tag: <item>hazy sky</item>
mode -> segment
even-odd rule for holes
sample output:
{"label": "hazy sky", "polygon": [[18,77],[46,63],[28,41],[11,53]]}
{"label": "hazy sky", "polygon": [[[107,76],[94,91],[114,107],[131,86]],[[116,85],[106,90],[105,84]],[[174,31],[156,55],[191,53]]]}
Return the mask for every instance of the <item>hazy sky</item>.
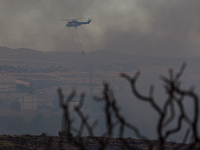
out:
{"label": "hazy sky", "polygon": [[[194,0],[191,1],[187,0],[81,0],[9,0],[0,0],[0,18],[1,22],[0,29],[1,32],[0,41],[1,46],[5,46],[13,48],[29,48],[44,51],[52,51],[56,50],[61,51],[81,51],[82,49],[86,51],[92,51],[102,49],[131,52],[135,54],[140,54],[162,56],[200,56],[200,52],[199,48],[200,44],[200,0]],[[61,19],[70,18],[76,18],[79,17],[87,17],[83,21],[87,21],[88,18],[92,18],[92,22],[88,25],[83,25],[77,28],[77,30],[81,44],[80,45],[74,28],[68,28],[65,26],[67,22],[60,21]]]}

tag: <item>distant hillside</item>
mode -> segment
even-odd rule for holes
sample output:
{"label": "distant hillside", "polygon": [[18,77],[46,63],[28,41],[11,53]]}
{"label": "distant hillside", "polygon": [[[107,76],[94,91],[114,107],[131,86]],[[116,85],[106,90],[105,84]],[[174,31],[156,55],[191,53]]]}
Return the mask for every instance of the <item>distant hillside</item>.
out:
{"label": "distant hillside", "polygon": [[200,58],[174,58],[156,57],[144,56],[129,54],[121,52],[122,53],[112,51],[104,50],[99,50],[92,52],[88,53],[76,52],[66,52],[62,51],[62,52],[57,51],[53,52],[43,52],[25,48],[13,49],[5,47],[0,47],[0,65],[7,65],[37,67],[61,66],[68,66],[71,68],[88,69],[88,67],[92,67],[99,70],[113,70],[123,68],[121,71],[125,71],[129,70],[136,69],[143,65],[148,65],[171,66],[180,66],[184,61],[192,65],[190,66],[196,66],[200,63]]}

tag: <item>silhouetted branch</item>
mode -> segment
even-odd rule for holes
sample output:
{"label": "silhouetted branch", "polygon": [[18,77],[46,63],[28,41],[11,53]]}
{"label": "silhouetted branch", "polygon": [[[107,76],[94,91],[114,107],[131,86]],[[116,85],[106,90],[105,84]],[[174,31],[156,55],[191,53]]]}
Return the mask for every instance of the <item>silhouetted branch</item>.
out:
{"label": "silhouetted branch", "polygon": [[[192,134],[193,142],[188,149],[195,148],[196,144],[200,142],[200,139],[198,133],[199,106],[199,99],[193,88],[187,90],[183,90],[180,86],[180,79],[183,74],[186,66],[184,62],[177,74],[171,68],[169,71],[169,77],[161,76],[161,80],[165,83],[164,87],[167,94],[167,100],[166,98],[163,105],[158,105],[154,97],[154,86],[150,86],[149,93],[146,97],[137,90],[136,82],[140,76],[140,72],[136,72],[136,74],[132,77],[126,74],[122,73],[120,76],[124,78],[129,82],[131,86],[132,92],[136,97],[139,100],[150,103],[152,107],[158,114],[157,129],[156,127],[158,138],[157,136],[158,143],[149,142],[149,149],[165,149],[165,143],[169,137],[179,132],[183,126],[184,122],[188,127],[182,142],[186,142],[190,133]],[[94,100],[98,102],[102,102],[105,104],[104,109],[106,129],[105,134],[103,134],[104,138],[100,138],[96,141],[99,143],[99,149],[106,149],[108,143],[113,136],[114,130],[118,132],[118,136],[122,143],[122,149],[134,149],[124,138],[124,133],[126,129],[133,131],[138,138],[143,139],[148,139],[143,135],[142,135],[136,126],[127,121],[121,113],[113,92],[108,83],[105,82],[103,85],[102,97],[94,97]],[[91,126],[89,123],[89,116],[85,116],[81,109],[84,104],[85,94],[81,94],[80,98],[79,105],[74,108],[74,110],[78,116],[81,122],[78,130],[73,127],[72,124],[73,121],[70,117],[69,105],[72,100],[76,94],[75,90],[70,94],[65,103],[64,101],[64,97],[61,89],[58,89],[60,107],[63,111],[63,117],[62,131],[66,132],[71,139],[72,143],[76,145],[81,149],[85,149],[84,143],[81,137],[85,128],[90,137],[94,137],[94,130],[97,125],[97,119]],[[189,118],[185,112],[185,108],[183,103],[186,98],[191,99],[194,103],[194,118]],[[75,130],[78,136],[76,139],[73,139],[71,131]],[[175,113],[175,103],[179,111],[178,115]],[[171,123],[175,123],[175,127],[170,126]],[[180,144],[179,146],[174,148],[179,148]]]}
{"label": "silhouetted branch", "polygon": [[120,76],[128,80],[131,85],[131,88],[133,93],[138,99],[149,102],[158,113],[161,114],[162,112],[158,105],[156,104],[153,98],[153,92],[152,94],[153,90],[153,86],[152,85],[149,91],[149,96],[144,96],[138,92],[137,88],[136,87],[136,82],[140,74],[140,72],[137,72],[133,78],[132,78],[126,74],[122,73],[121,75],[120,73]]}
{"label": "silhouetted branch", "polygon": [[63,111],[62,126],[62,131],[60,132],[67,134],[67,136],[72,136],[71,129],[72,120],[71,120],[70,116],[69,105],[72,100],[75,96],[76,94],[75,90],[73,91],[72,92],[67,99],[65,103],[64,100],[64,96],[61,89],[59,88],[57,92],[58,92],[59,97],[59,101],[60,107]]}
{"label": "silhouetted branch", "polygon": [[[102,102],[100,101],[105,101],[105,107],[104,111],[106,118],[107,130],[107,134],[110,138],[112,136],[114,128],[119,124],[119,133],[118,131],[119,137],[123,143],[123,145],[129,149],[132,149],[130,145],[124,140],[123,141],[124,132],[125,128],[129,128],[130,130],[134,131],[134,132],[138,138],[146,139],[146,137],[140,134],[139,130],[133,125],[126,121],[122,115],[120,113],[119,107],[117,106],[117,102],[114,96],[113,91],[112,91],[107,83],[104,83],[103,97],[99,98],[97,97],[93,98],[97,101]],[[114,123],[113,118],[116,118],[116,120]],[[105,142],[104,145],[106,145]]]}
{"label": "silhouetted branch", "polygon": [[[138,92],[137,88],[136,87],[136,81],[138,78],[141,72],[137,72],[134,77],[131,78],[131,77],[126,74],[121,74],[121,78],[122,77],[128,80],[131,85],[132,91],[135,96],[140,100],[150,102],[153,108],[158,112],[159,116],[157,127],[158,139],[160,142],[160,148],[164,150],[164,144],[168,137],[173,134],[179,132],[182,126],[184,120],[188,125],[189,125],[193,132],[193,137],[194,135],[195,142],[199,142],[199,138],[197,133],[197,127],[199,110],[198,105],[199,107],[198,100],[199,102],[198,96],[192,91],[194,90],[182,90],[180,87],[180,81],[179,81],[185,69],[186,65],[185,63],[184,63],[177,74],[174,74],[173,70],[171,68],[169,71],[169,78],[162,76],[161,77],[165,84],[165,89],[167,93],[168,97],[168,98],[165,102],[162,109],[156,103],[153,97],[153,89],[151,86],[150,89],[149,96],[144,96]],[[187,116],[184,111],[183,100],[186,96],[191,98],[194,102],[195,106],[194,107],[194,118],[192,122]],[[179,110],[180,108],[180,114],[178,117],[177,123],[175,128],[169,129],[168,130],[164,132],[164,130],[175,118],[175,112],[174,103],[175,101],[178,105]],[[170,110],[170,115],[167,120],[168,113],[168,110]],[[185,142],[185,137],[184,140]]]}

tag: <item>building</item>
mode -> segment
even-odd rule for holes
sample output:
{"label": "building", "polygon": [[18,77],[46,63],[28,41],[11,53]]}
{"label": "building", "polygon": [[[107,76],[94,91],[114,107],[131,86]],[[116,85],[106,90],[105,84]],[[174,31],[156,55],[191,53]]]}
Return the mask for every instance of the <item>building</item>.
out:
{"label": "building", "polygon": [[20,98],[19,97],[19,101],[21,108],[21,110],[37,110],[37,98],[31,95],[26,95],[24,96]]}
{"label": "building", "polygon": [[12,78],[1,77],[0,80],[0,92],[11,92],[16,91],[16,85],[15,80],[16,79]]}
{"label": "building", "polygon": [[8,77],[0,77],[0,92],[15,92],[16,90],[16,85],[19,84],[24,85],[26,87],[30,87],[30,83],[25,81],[18,80],[14,78]]}

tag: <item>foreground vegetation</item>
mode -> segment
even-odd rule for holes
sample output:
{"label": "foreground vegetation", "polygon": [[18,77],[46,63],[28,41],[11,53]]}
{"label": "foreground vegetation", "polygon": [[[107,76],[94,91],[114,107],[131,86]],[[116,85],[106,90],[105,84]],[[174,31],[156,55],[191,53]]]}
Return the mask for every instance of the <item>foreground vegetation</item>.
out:
{"label": "foreground vegetation", "polygon": [[[187,64],[183,64],[178,73],[174,73],[172,69],[169,70],[169,77],[161,76],[161,78],[165,85],[164,86],[167,96],[163,101],[163,105],[161,105],[155,100],[154,95],[154,88],[152,85],[149,90],[149,95],[146,96],[140,93],[137,88],[136,83],[139,77],[140,72],[138,72],[132,77],[126,74],[121,74],[121,77],[125,78],[129,82],[131,86],[132,92],[137,99],[142,101],[147,102],[151,105],[153,110],[159,115],[156,128],[157,136],[156,142],[148,141],[146,136],[141,134],[139,130],[135,125],[130,123],[121,113],[115,97],[113,92],[108,83],[104,83],[104,89],[101,97],[94,97],[94,100],[98,102],[104,103],[104,111],[105,117],[106,131],[102,132],[102,137],[112,138],[116,133],[121,144],[127,149],[134,149],[136,148],[124,139],[125,129],[129,129],[138,139],[143,139],[149,142],[144,143],[147,144],[148,149],[161,149],[159,150],[169,149],[166,147],[168,139],[182,130],[183,126],[186,126],[185,136],[181,137],[182,143],[189,142],[187,149],[199,149],[200,138],[198,132],[199,106],[199,100],[198,95],[194,92],[194,88],[192,87],[189,89],[182,89],[180,79],[185,69],[186,65]],[[70,103],[76,95],[76,91],[72,91],[71,96],[70,94],[65,102],[62,89],[58,89],[58,93],[60,102],[60,107],[63,111],[62,130],[58,133],[62,137],[66,137],[70,138],[71,142],[81,149],[87,149],[84,144],[82,136],[83,132],[86,131],[90,137],[94,137],[94,130],[98,123],[98,119],[92,123],[89,120],[89,116],[84,115],[81,109],[84,103],[85,96],[84,92],[80,97],[79,105],[74,108],[74,110],[77,114],[81,122],[78,128],[73,126],[73,119],[71,116],[71,110],[69,109]],[[194,104],[193,106],[193,117],[188,117],[192,116],[186,113],[187,106],[184,105],[184,101],[189,100]],[[107,140],[101,139],[97,139],[100,146],[98,149],[105,149],[109,144]],[[74,133],[78,137],[80,137],[78,141],[73,138]],[[177,149],[177,147],[173,145],[172,149]],[[147,149],[143,148],[139,147],[139,149]],[[173,122],[173,126],[171,125]]]}
{"label": "foreground vegetation", "polygon": [[[118,138],[88,137],[81,137],[83,138],[75,137],[63,137],[47,136],[43,134],[39,136],[23,135],[19,136],[1,135],[0,138],[0,149],[5,150],[9,149],[12,150],[34,150],[38,149],[55,150],[63,150],[68,149],[72,150],[83,149],[95,150],[100,149],[114,150],[123,149],[131,149],[138,150],[149,149],[149,145],[159,145],[159,141],[154,140],[150,140],[126,138],[122,139]],[[172,147],[175,148],[184,150],[188,149],[189,145],[185,144],[179,144],[172,142],[166,142],[164,146],[165,149],[171,149]],[[77,143],[79,143],[79,146],[77,146]],[[103,141],[104,145],[102,143]],[[129,147],[126,146],[128,145]]]}
{"label": "foreground vegetation", "polygon": [[[97,137],[95,134],[95,129],[98,124],[98,118],[91,123],[89,116],[86,115],[82,109],[84,104],[85,96],[84,92],[81,94],[79,104],[72,109],[70,109],[70,104],[77,94],[75,90],[65,99],[62,89],[58,89],[59,105],[63,112],[62,125],[61,131],[58,132],[59,136],[48,136],[44,133],[39,136],[24,135],[20,136],[14,136],[4,135],[0,136],[0,149],[79,149],[83,150],[88,149],[97,149],[101,150],[106,149],[157,149],[161,150],[168,149],[200,149],[200,139],[198,131],[199,115],[199,97],[195,92],[193,86],[189,89],[182,89],[180,79],[186,66],[184,63],[178,73],[174,73],[172,69],[169,70],[169,77],[161,76],[167,96],[168,97],[162,99],[163,103],[162,104],[157,102],[154,97],[154,88],[152,85],[149,89],[149,95],[144,95],[140,93],[136,85],[136,82],[140,76],[140,72],[138,72],[132,77],[126,74],[121,74],[121,77],[127,80],[130,84],[133,95],[139,100],[145,102],[149,103],[152,108],[158,115],[158,119],[156,125],[156,129],[157,139],[153,140],[149,140],[146,135],[142,134],[138,127],[131,123],[124,117],[120,111],[120,107],[110,85],[106,82],[103,84],[104,88],[102,92],[102,96],[96,96],[92,98],[98,103],[104,104],[103,111],[105,118],[104,124],[105,122],[106,129],[101,131],[102,135]],[[181,131],[184,127],[185,130],[185,135],[179,138],[183,141],[179,144],[174,142],[168,142],[170,137],[172,137]],[[192,115],[187,112],[187,106],[183,103],[187,100],[193,104]],[[127,129],[138,138],[135,139],[129,138],[125,138],[125,130]],[[74,125],[74,119],[72,115],[72,112],[77,114],[80,123],[78,127]]]}

